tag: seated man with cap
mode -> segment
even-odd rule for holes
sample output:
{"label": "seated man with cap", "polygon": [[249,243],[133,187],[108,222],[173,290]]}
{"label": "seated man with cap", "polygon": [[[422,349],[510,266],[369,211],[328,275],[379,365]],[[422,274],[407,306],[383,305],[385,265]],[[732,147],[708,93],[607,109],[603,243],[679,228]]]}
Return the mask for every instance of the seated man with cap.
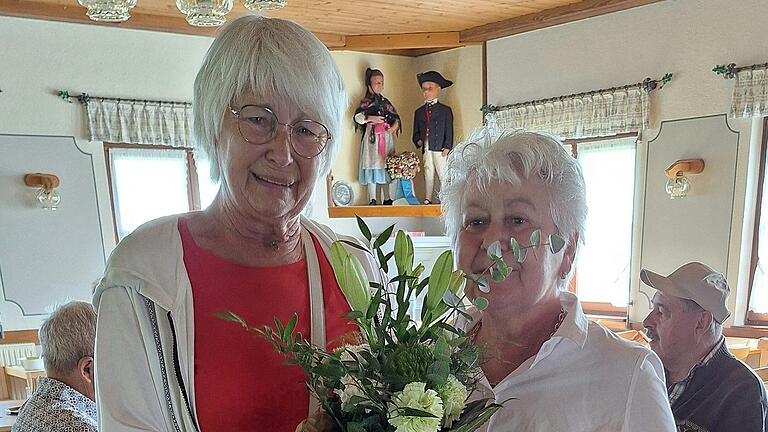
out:
{"label": "seated man with cap", "polygon": [[657,290],[653,298],[653,309],[643,322],[649,337],[652,350],[658,354],[665,368],[670,404],[679,432],[749,432],[768,431],[766,393],[762,382],[746,365],[731,355],[726,346],[722,331],[722,324],[730,315],[726,305],[729,288],[724,276],[701,263],[693,262],[684,265],[666,277],[644,269],[639,276],[643,283]]}
{"label": "seated man with cap", "polygon": [[94,383],[94,348],[96,329],[96,314],[91,303],[73,301],[57,308],[43,323],[39,331],[43,359],[47,377],[40,378],[34,392],[28,401],[24,404],[12,429],[13,432],[94,432],[98,430]]}

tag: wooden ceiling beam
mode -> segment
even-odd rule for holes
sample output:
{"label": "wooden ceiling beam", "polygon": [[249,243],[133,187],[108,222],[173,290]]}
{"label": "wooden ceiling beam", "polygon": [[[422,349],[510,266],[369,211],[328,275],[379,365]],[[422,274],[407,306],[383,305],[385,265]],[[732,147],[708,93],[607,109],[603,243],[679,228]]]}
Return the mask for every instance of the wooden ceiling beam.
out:
{"label": "wooden ceiling beam", "polygon": [[346,36],[346,43],[343,49],[355,51],[381,51],[422,49],[427,48],[431,49],[436,48],[453,48],[465,45],[459,42],[459,32],[437,32],[435,33],[417,33],[395,34],[365,35],[352,35]]}
{"label": "wooden ceiling beam", "polygon": [[579,2],[513,18],[460,31],[460,42],[464,44],[477,43],[567,23],[625,10],[662,1],[664,0],[584,0]]}
{"label": "wooden ceiling beam", "polygon": [[[412,49],[390,50],[369,50],[364,52],[377,54],[394,55],[410,57],[418,57],[429,54],[448,50],[453,48],[424,48],[420,49]],[[340,50],[344,50],[346,48],[340,48]]]}
{"label": "wooden ceiling beam", "polygon": [[[213,37],[219,28],[203,27],[195,27],[188,24],[181,12],[176,16],[159,15],[143,13],[139,11],[132,10],[130,19],[122,23],[111,23],[91,21],[86,14],[86,9],[78,5],[73,0],[72,5],[63,5],[27,0],[1,0],[0,5],[0,15],[22,18],[40,19],[45,20],[98,25],[117,28],[133,29]],[[313,33],[329,48],[344,47],[346,38],[342,35],[323,33]],[[231,13],[228,18],[232,20],[243,14]]]}

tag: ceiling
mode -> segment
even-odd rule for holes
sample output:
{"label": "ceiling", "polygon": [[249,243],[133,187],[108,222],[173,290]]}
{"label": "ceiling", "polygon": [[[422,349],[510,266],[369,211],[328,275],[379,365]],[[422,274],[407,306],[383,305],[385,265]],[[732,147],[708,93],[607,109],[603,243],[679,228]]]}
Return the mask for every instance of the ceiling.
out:
{"label": "ceiling", "polygon": [[[299,23],[317,35],[329,48],[371,52],[384,52],[414,56],[471,44],[478,44],[487,40],[618,11],[656,2],[660,0],[408,0],[288,0],[287,7],[268,15],[292,20]],[[188,34],[213,35],[216,29],[193,27],[187,24],[172,0],[138,0],[129,20],[121,24],[95,23],[86,17],[84,8],[74,0],[1,0],[0,15],[12,16]],[[234,7],[227,18],[232,19],[250,12],[243,7],[242,0],[234,0]]]}

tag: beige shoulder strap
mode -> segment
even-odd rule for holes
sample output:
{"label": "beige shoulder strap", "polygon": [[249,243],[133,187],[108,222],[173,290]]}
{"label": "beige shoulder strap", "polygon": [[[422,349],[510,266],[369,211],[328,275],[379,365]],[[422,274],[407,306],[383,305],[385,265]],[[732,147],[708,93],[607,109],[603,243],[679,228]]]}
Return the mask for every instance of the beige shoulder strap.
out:
{"label": "beige shoulder strap", "polygon": [[[311,330],[311,343],[316,346],[321,347],[325,347],[326,343],[326,338],[324,318],[324,301],[322,283],[319,262],[316,250],[310,234],[307,229],[302,229],[301,233],[307,267],[309,291]],[[319,403],[314,397],[310,397],[309,412],[311,416],[319,407]]]}

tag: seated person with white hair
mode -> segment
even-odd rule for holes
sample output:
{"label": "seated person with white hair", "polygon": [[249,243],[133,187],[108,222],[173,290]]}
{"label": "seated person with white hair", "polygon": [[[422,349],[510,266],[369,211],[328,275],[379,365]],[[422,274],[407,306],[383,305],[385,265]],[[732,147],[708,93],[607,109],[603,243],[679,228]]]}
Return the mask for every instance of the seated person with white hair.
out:
{"label": "seated person with white hair", "polygon": [[762,432],[768,430],[768,419],[766,407],[766,393],[763,384],[747,365],[736,359],[728,350],[722,332],[722,324],[730,315],[726,305],[729,289],[727,282],[722,274],[699,262],[692,262],[682,266],[666,277],[643,269],[640,275],[642,282],[658,291],[653,296],[653,309],[645,319],[643,324],[651,341],[650,346],[661,358],[666,372],[668,396],[679,432],[699,431],[736,432]]}
{"label": "seated person with white hair", "polygon": [[34,393],[22,408],[12,429],[13,432],[97,432],[97,412],[94,391],[94,361],[93,357],[96,327],[96,314],[91,304],[85,302],[73,301],[57,308],[43,323],[39,331],[39,335],[47,377],[41,378]]}

